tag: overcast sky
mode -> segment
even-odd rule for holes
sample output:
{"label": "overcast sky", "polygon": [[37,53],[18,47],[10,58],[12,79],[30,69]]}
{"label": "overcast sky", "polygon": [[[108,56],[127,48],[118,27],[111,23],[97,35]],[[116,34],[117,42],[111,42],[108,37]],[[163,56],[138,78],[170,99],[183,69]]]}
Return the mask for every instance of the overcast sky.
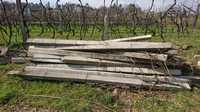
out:
{"label": "overcast sky", "polygon": [[[152,0],[118,0],[119,2],[119,4],[128,5],[126,4],[134,3],[140,6],[141,8],[146,10],[147,9],[150,7],[151,3]],[[174,0],[155,0],[154,9],[162,10],[167,9],[165,8],[169,7],[169,5],[173,3]],[[89,3],[88,4],[93,7],[98,7],[103,6],[103,0],[82,0],[83,4]],[[198,1],[200,4],[200,0],[178,0],[179,3],[183,3],[189,6],[190,7],[191,7],[195,8],[197,4]],[[60,2],[58,3],[63,4],[67,2],[70,3],[79,3],[79,1],[77,0],[60,0]],[[57,0],[42,0],[45,5],[48,2],[50,2],[52,6],[54,6],[56,1]],[[39,0],[27,0],[30,2],[39,3]],[[107,7],[110,4],[111,0],[106,0]],[[14,0],[5,0],[8,1],[16,1]],[[117,1],[115,0],[114,0],[115,2]],[[26,0],[21,0],[24,1]]]}

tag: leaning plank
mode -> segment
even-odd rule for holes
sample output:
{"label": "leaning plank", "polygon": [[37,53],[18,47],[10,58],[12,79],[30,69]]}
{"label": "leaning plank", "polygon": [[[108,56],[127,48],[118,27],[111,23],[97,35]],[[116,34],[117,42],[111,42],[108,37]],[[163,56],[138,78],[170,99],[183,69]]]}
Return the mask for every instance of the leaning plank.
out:
{"label": "leaning plank", "polygon": [[122,42],[135,41],[142,41],[151,39],[152,35],[145,35],[143,36],[139,36],[126,38],[116,39],[111,40],[107,40],[107,41],[116,42]]}
{"label": "leaning plank", "polygon": [[[87,52],[73,51],[63,50],[59,50],[48,48],[29,48],[29,54],[27,55],[31,56],[35,54],[41,54],[54,55],[63,56],[76,55],[85,57],[98,59],[113,60],[129,62],[133,60],[133,59],[152,60],[153,61],[167,61],[167,55],[163,54],[147,53],[148,52],[140,53],[133,52],[119,53],[112,54],[110,53],[101,53]],[[134,58],[132,59],[129,58]]]}
{"label": "leaning plank", "polygon": [[168,75],[166,74],[171,75],[180,75],[182,74],[181,70],[175,69],[170,69],[168,74],[166,71],[158,69],[145,68],[133,67],[106,67],[94,66],[78,65],[71,65],[67,64],[69,65],[63,64],[38,64],[35,66],[40,67],[57,68],[76,69],[75,70],[79,69],[80,70],[97,71],[111,72],[124,73],[128,73],[132,74],[132,73],[136,74],[140,74],[145,75],[145,74],[150,75]]}
{"label": "leaning plank", "polygon": [[102,45],[96,45],[80,46],[64,47],[57,47],[56,49],[70,50],[74,50],[89,51],[112,51],[117,50],[117,51],[121,50],[126,51],[131,51],[146,50],[146,51],[153,50],[158,50],[156,51],[163,50],[168,50],[173,48],[173,45],[170,43],[164,43],[148,42],[115,42],[113,43],[109,43]]}
{"label": "leaning plank", "polygon": [[66,56],[61,60],[65,63],[72,64],[88,65],[93,65],[100,66],[104,65],[111,66],[130,66],[133,64],[129,63],[122,62],[112,61],[107,60],[95,59],[89,58],[78,56]]}
{"label": "leaning plank", "polygon": [[185,83],[189,83],[191,81],[186,79],[166,76],[151,76],[139,75],[133,74],[117,73],[104,72],[96,71],[91,71],[81,70],[77,70],[62,68],[53,68],[43,67],[27,66],[25,69],[26,72],[39,71],[47,72],[47,73],[52,71],[56,73],[60,73],[73,74],[92,75],[95,75],[108,76],[124,78],[129,78],[138,79],[142,80],[146,82],[159,82],[172,84],[182,86],[184,86]]}

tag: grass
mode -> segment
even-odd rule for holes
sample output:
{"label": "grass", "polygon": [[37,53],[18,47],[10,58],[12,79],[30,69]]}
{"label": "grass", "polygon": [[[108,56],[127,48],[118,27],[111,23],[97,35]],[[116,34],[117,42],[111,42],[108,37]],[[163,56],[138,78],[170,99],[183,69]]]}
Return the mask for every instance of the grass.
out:
{"label": "grass", "polygon": [[[46,110],[51,111],[56,111],[58,110],[68,112],[96,112],[100,111],[105,112],[117,111],[120,112],[124,111],[145,112],[172,112],[198,112],[200,109],[200,89],[196,89],[196,88],[192,91],[149,91],[126,89],[115,89],[111,86],[103,86],[105,85],[97,86],[94,84],[76,83],[68,81],[64,82],[50,81],[44,81],[34,80],[32,81],[23,79],[23,78],[11,76],[6,75],[7,71],[14,69],[20,68],[23,66],[10,64],[11,65],[0,65],[0,111],[7,112],[21,108],[20,112],[21,111],[28,111],[23,108],[24,106],[30,110],[36,108],[42,111]],[[177,45],[183,46],[184,45],[191,45],[193,48],[181,52],[180,55],[191,62],[193,56],[200,53],[200,47],[199,32],[196,31],[195,33],[190,33],[190,35],[182,35],[181,34],[179,38],[176,33],[170,33],[166,35],[165,40],[168,42],[172,42]],[[39,32],[36,26],[32,31],[31,35],[36,36]],[[151,41],[162,41],[159,36],[155,36]],[[43,34],[43,35],[49,37],[49,33]],[[101,34],[97,33],[95,35],[99,36]],[[58,37],[61,35],[57,35]]]}

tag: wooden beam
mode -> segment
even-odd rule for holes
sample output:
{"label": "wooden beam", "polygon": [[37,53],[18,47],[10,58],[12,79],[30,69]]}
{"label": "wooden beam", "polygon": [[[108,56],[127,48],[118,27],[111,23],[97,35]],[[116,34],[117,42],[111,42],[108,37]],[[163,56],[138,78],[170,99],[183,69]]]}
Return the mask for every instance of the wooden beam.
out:
{"label": "wooden beam", "polygon": [[29,39],[27,40],[27,44],[32,45],[40,45],[55,46],[75,46],[90,45],[104,44],[107,42],[101,41],[93,41],[77,40],[70,40],[54,39],[44,39],[36,38],[34,39]]}
{"label": "wooden beam", "polygon": [[56,71],[58,73],[63,72],[70,73],[75,74],[73,73],[81,74],[85,74],[92,75],[97,74],[95,75],[109,76],[122,77],[131,78],[135,78],[140,79],[146,81],[151,81],[167,83],[175,84],[180,83],[187,83],[185,82],[189,83],[191,81],[183,78],[177,78],[174,76],[156,76],[158,75],[153,76],[139,75],[133,74],[117,73],[108,72],[92,71],[80,70],[76,70],[64,68],[56,68],[42,67],[30,66],[26,66],[25,69],[25,71],[48,71],[48,72],[52,71]]}
{"label": "wooden beam", "polygon": [[[132,85],[137,86],[153,86],[157,87],[160,83],[162,86],[160,87],[167,87],[163,85],[170,85],[176,87],[188,89],[191,89],[186,79],[176,79],[172,77],[162,77],[164,78],[159,77],[143,76],[142,77],[137,75],[116,73],[99,72],[95,71],[74,70],[70,69],[50,68],[34,67],[26,67],[25,70],[25,74],[21,75],[23,76],[36,77],[44,79],[45,78],[54,80],[58,79],[59,80],[66,79],[70,79],[88,81],[98,81],[102,82],[119,83]],[[153,82],[159,82],[158,85]]]}
{"label": "wooden beam", "polygon": [[87,45],[91,45],[104,44],[110,42],[120,42],[135,41],[150,39],[151,39],[151,35],[145,35],[145,36],[129,37],[130,38],[117,39],[113,40],[101,41],[93,41],[89,40],[91,41],[87,40],[88,41],[82,40],[70,40],[54,39],[46,39],[42,38],[44,39],[39,38],[29,39],[27,40],[27,44],[32,45],[47,45],[62,46],[66,45],[64,46],[74,46]]}

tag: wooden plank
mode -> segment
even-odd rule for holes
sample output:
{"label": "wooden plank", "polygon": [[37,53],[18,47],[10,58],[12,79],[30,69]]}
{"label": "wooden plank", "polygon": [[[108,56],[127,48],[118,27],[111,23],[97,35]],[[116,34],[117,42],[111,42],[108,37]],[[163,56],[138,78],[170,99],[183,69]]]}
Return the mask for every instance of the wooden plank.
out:
{"label": "wooden plank", "polygon": [[[72,80],[84,82],[106,83],[115,84],[124,84],[137,87],[147,87],[147,86],[152,88],[161,89],[173,88],[180,89],[186,89],[190,90],[191,89],[188,83],[184,83],[185,87],[175,85],[165,84],[160,84],[146,83],[140,80],[136,79],[125,78],[115,77],[107,76],[106,78],[105,76],[93,75],[87,76],[89,75],[72,74],[61,73],[49,72],[45,73],[45,72],[30,72],[19,76],[28,77],[29,77],[33,79],[53,80],[57,80],[61,81]],[[188,88],[185,88],[186,87]]]}
{"label": "wooden plank", "polygon": [[167,83],[175,84],[180,83],[187,83],[185,82],[189,83],[191,81],[183,78],[177,78],[174,76],[156,76],[158,75],[153,76],[139,75],[133,74],[117,73],[108,72],[92,71],[80,70],[76,70],[64,68],[56,68],[42,67],[30,66],[26,66],[25,69],[25,71],[30,71],[35,70],[35,71],[39,70],[44,71],[42,70],[47,71],[57,71],[58,73],[61,72],[71,73],[74,74],[74,73],[81,74],[94,75],[94,74],[98,75],[107,76],[124,77],[129,78],[135,78],[140,79],[144,81],[148,81],[152,82],[151,81]]}
{"label": "wooden plank", "polygon": [[127,38],[119,39],[104,41],[93,41],[89,40],[91,41],[87,40],[88,41],[82,40],[71,40],[55,39],[46,39],[42,38],[44,39],[39,38],[29,39],[27,40],[27,44],[32,45],[46,45],[61,46],[77,46],[86,45],[90,45],[105,44],[109,42],[120,42],[133,41],[137,41],[142,40],[151,39],[151,35],[147,35],[143,36],[131,37]]}
{"label": "wooden plank", "polygon": [[[140,78],[135,76],[130,75],[129,78],[127,75],[118,73],[109,73],[105,72],[87,71],[80,70],[62,69],[58,69],[54,68],[52,69],[48,68],[44,68],[40,67],[41,68],[35,67],[26,67],[25,71],[27,72],[22,76],[27,76],[44,78],[53,79],[53,80],[58,79],[71,79],[89,81],[95,81],[106,82],[117,83],[128,84],[138,86],[151,86],[155,85],[155,87],[158,85],[153,82],[151,83],[148,81],[157,81],[157,79],[155,80],[154,78],[153,80],[149,77],[145,79],[145,77]],[[183,81],[184,82],[173,82],[175,81],[174,78],[172,83],[166,83],[168,84],[182,88],[189,89],[191,89],[188,83]],[[165,80],[165,78],[163,78],[162,81],[160,79],[160,83],[161,82]],[[146,82],[147,79],[151,79]],[[162,85],[162,86],[166,87],[163,85]],[[169,82],[168,80],[167,82]]]}
{"label": "wooden plank", "polygon": [[146,50],[144,51],[155,50],[159,51],[162,50],[168,50],[173,48],[173,45],[170,43],[164,43],[148,42],[117,42],[113,43],[109,43],[102,45],[96,45],[80,46],[64,47],[58,47],[55,49],[66,50],[71,50],[88,51],[117,51],[115,50],[120,51],[118,50],[127,51],[136,51],[143,50],[141,51]]}
{"label": "wooden plank", "polygon": [[106,67],[92,66],[78,65],[74,65],[58,64],[38,64],[35,66],[40,67],[57,68],[58,68],[75,69],[92,71],[96,71],[113,72],[124,73],[128,73],[132,74],[132,73],[136,74],[140,74],[145,75],[145,74],[150,75],[180,75],[182,74],[181,70],[175,69],[170,69],[168,74],[166,71],[158,69],[154,69],[154,70],[150,68],[128,67]]}
{"label": "wooden plank", "polygon": [[145,35],[143,36],[138,36],[134,37],[122,38],[118,39],[108,40],[106,41],[117,42],[122,42],[135,41],[142,41],[151,39],[152,35]]}
{"label": "wooden plank", "polygon": [[43,39],[35,38],[33,39],[29,39],[27,40],[27,44],[32,45],[46,45],[51,46],[49,45],[54,46],[74,46],[89,45],[94,45],[101,44],[105,44],[105,42],[103,41],[93,41],[77,40],[70,40],[54,39]]}
{"label": "wooden plank", "polygon": [[66,56],[61,59],[59,58],[53,58],[37,57],[36,59],[36,57],[29,59],[33,62],[38,63],[47,63],[62,64],[66,63],[69,64],[73,64],[88,65],[103,66],[121,66],[119,67],[126,66],[131,66],[131,64],[122,62],[111,61],[96,59],[87,58],[75,56]]}
{"label": "wooden plank", "polygon": [[129,63],[122,62],[112,61],[107,60],[95,59],[89,58],[78,56],[64,56],[66,57],[62,58],[62,60],[64,63],[75,64],[85,65],[89,65],[104,66],[102,65],[111,66],[130,66],[133,64]]}
{"label": "wooden plank", "polygon": [[[133,60],[134,59],[151,60],[154,61],[166,61],[167,59],[167,55],[162,54],[148,53],[138,53],[134,52],[128,53],[129,52],[125,53],[118,53],[114,54],[108,53],[101,53],[85,52],[76,51],[60,50],[53,49],[41,48],[29,48],[29,52],[28,52],[29,54],[27,55],[32,56],[34,54],[45,54],[50,55],[67,56],[73,55],[77,56],[76,55],[90,58],[99,59],[111,60],[122,61],[129,62]],[[131,59],[132,57],[133,59]]]}

